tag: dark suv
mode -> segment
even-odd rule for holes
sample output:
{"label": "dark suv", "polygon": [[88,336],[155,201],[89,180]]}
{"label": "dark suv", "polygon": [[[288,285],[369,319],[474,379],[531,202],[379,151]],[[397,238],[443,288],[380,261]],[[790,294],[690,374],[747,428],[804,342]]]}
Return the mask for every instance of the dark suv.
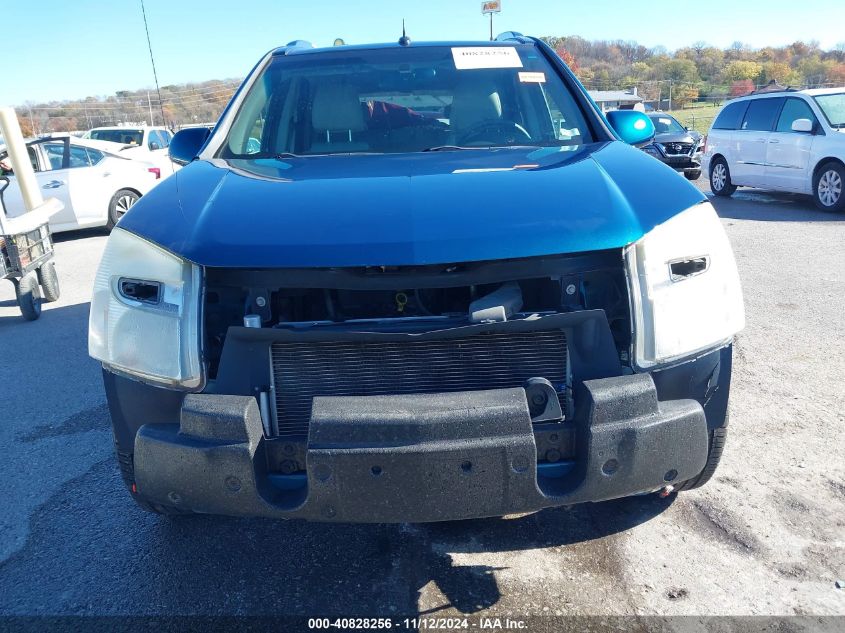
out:
{"label": "dark suv", "polygon": [[646,152],[678,171],[683,172],[686,178],[690,180],[697,180],[701,174],[701,158],[704,147],[704,137],[699,132],[685,128],[672,116],[662,112],[647,113],[655,128],[655,135],[652,143],[643,148]]}
{"label": "dark suv", "polygon": [[120,464],[129,492],[143,508],[168,515],[191,512],[369,522],[435,521],[499,515],[654,491],[693,488],[709,480],[724,448],[733,338],[745,322],[739,280],[730,245],[713,208],[699,191],[631,145],[649,142],[654,128],[641,112],[614,112],[605,119],[555,52],[539,40],[511,34],[494,42],[400,43],[315,49],[299,41],[267,53],[244,82],[213,131],[191,128],[175,135],[170,156],[186,166],[139,201],[111,232],[97,276],[90,311],[89,352],[101,362]]}

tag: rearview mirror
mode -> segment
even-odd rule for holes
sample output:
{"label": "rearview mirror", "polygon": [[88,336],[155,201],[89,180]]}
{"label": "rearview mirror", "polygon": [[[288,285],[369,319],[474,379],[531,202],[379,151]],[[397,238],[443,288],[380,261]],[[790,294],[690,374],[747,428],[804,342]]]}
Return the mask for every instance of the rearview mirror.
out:
{"label": "rearview mirror", "polygon": [[809,133],[813,131],[813,123],[810,119],[804,118],[800,118],[793,121],[791,128],[793,132]]}
{"label": "rearview mirror", "polygon": [[169,146],[169,156],[172,161],[180,165],[186,165],[195,159],[210,135],[210,129],[203,127],[197,128],[189,128],[181,130],[174,135]]}
{"label": "rearview mirror", "polygon": [[654,126],[650,118],[644,114],[631,110],[618,110],[607,112],[606,116],[610,125],[621,139],[628,144],[636,146],[641,146],[648,143],[653,139],[655,132]]}

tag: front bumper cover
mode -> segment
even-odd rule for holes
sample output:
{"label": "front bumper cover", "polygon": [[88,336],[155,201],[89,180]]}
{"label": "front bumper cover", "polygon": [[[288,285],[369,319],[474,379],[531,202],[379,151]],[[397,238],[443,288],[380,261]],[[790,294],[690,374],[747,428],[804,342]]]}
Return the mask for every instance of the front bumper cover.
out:
{"label": "front bumper cover", "polygon": [[154,503],[205,513],[352,522],[426,522],[506,515],[549,507],[628,496],[692,478],[703,470],[708,452],[708,429],[703,408],[694,400],[659,401],[651,375],[643,374],[584,381],[585,424],[580,424],[577,459],[569,465],[538,466],[536,445],[524,389],[513,389],[418,395],[314,398],[304,476],[282,476],[263,472],[265,440],[258,406],[253,397],[206,394],[189,395],[183,400],[180,423],[142,425],[135,439],[135,475],[138,493]]}

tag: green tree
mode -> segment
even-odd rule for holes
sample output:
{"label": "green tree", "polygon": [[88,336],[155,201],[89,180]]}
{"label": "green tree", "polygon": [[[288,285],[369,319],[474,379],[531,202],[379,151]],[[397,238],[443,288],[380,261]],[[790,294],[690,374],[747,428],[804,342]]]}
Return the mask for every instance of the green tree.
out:
{"label": "green tree", "polygon": [[762,68],[759,63],[752,61],[735,60],[730,62],[725,68],[723,74],[726,79],[731,82],[746,80],[754,80],[760,75]]}

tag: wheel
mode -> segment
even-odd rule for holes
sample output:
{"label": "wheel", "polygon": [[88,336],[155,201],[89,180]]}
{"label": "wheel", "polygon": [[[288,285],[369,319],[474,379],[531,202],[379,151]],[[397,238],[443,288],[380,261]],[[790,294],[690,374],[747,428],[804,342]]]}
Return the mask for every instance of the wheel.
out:
{"label": "wheel", "polygon": [[191,512],[179,509],[175,507],[163,505],[151,502],[145,498],[138,492],[135,480],[134,471],[134,461],[133,454],[121,450],[115,440],[115,446],[116,454],[122,478],[128,489],[131,497],[140,508],[148,512],[171,517],[180,516],[187,516],[192,514]]}
{"label": "wheel", "polygon": [[690,181],[694,181],[699,179],[701,175],[701,170],[699,169],[697,170],[688,170],[684,172],[684,176]]}
{"label": "wheel", "polygon": [[709,441],[707,462],[703,470],[699,475],[676,486],[677,491],[691,490],[702,486],[708,482],[714,474],[718,466],[725,446],[727,435],[727,426],[722,426],[711,431]]}
{"label": "wheel", "polygon": [[816,206],[823,211],[832,212],[845,212],[845,195],[843,195],[843,183],[845,183],[845,167],[840,163],[831,161],[822,165],[814,177],[813,188]]}
{"label": "wheel", "polygon": [[715,195],[729,197],[735,192],[737,187],[731,183],[730,172],[726,161],[722,158],[717,158],[710,167],[710,186],[711,190]]}
{"label": "wheel", "polygon": [[35,272],[30,272],[23,276],[16,284],[16,294],[19,307],[24,319],[31,321],[37,320],[41,314],[42,295],[37,276]]}
{"label": "wheel", "polygon": [[107,227],[110,231],[114,227],[123,215],[139,200],[140,196],[133,191],[126,189],[121,189],[112,198],[109,205]]}
{"label": "wheel", "polygon": [[60,297],[60,289],[59,282],[55,267],[54,261],[48,261],[40,267],[37,271],[38,280],[43,294],[44,301],[49,302],[57,301]]}

